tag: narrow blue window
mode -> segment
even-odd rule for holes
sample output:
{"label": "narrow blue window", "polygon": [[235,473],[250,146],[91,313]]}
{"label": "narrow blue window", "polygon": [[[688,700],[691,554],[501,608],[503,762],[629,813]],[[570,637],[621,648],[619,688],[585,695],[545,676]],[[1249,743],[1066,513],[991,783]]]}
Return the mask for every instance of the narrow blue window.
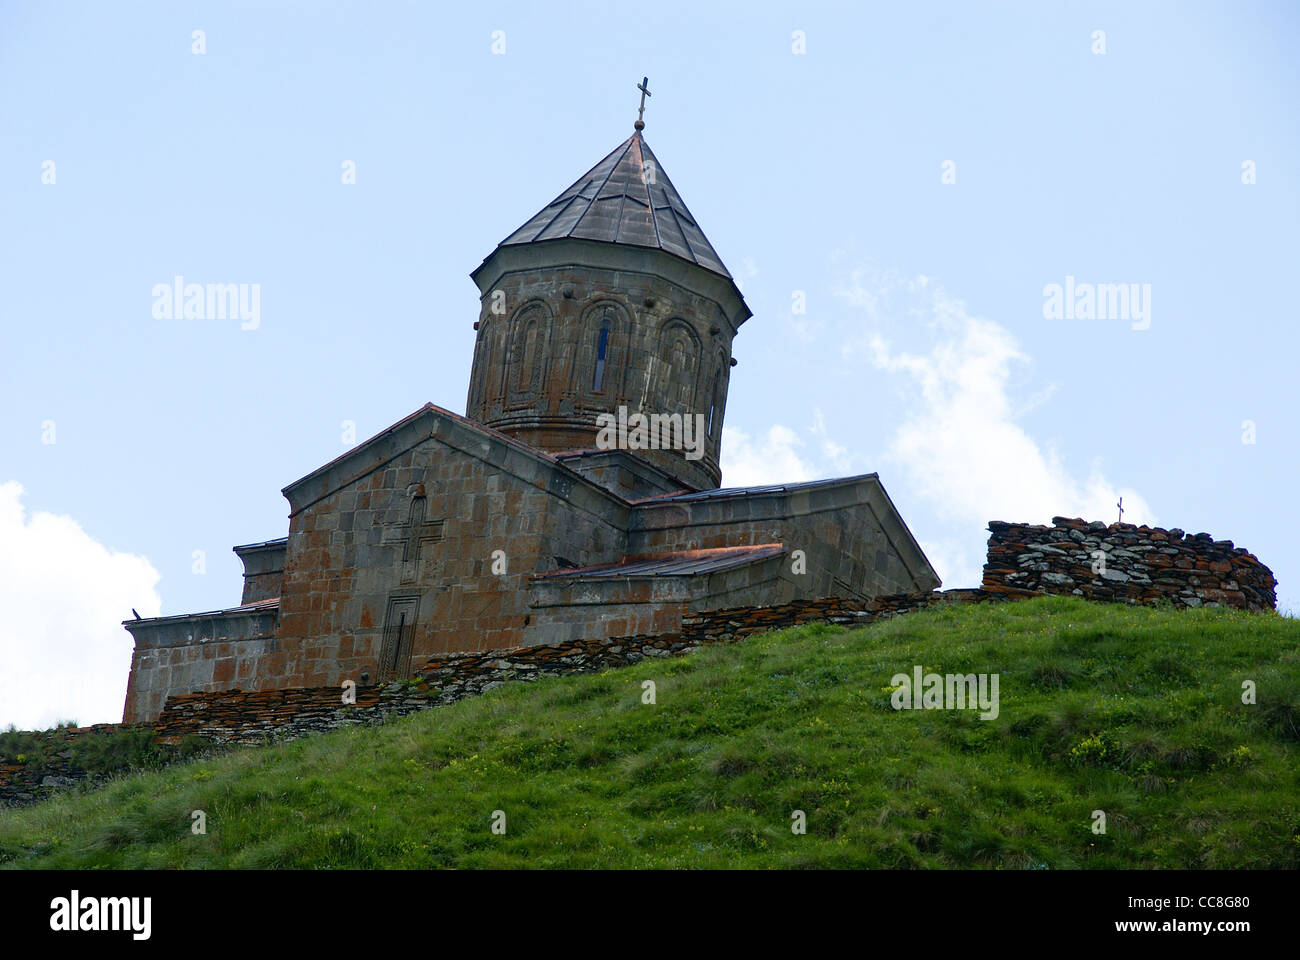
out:
{"label": "narrow blue window", "polygon": [[610,328],[609,320],[605,319],[602,324],[600,331],[592,387],[593,391],[600,391],[602,387]]}
{"label": "narrow blue window", "polygon": [[706,430],[707,436],[712,437],[714,430],[714,421],[718,406],[720,389],[721,372],[719,371],[714,375],[707,419],[707,425]]}

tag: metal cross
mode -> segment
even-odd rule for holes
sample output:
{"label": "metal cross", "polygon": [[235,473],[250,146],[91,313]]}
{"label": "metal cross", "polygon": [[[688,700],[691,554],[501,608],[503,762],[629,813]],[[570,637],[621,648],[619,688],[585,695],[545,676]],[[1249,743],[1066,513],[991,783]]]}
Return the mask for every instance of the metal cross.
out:
{"label": "metal cross", "polygon": [[1122,517],[1124,510],[1122,503],[1122,495],[1117,502],[1117,506],[1119,509],[1119,515],[1118,522],[1122,522]]}
{"label": "metal cross", "polygon": [[644,128],[643,115],[645,102],[645,98],[652,95],[648,89],[648,77],[644,77],[642,83],[637,85],[637,89],[641,91],[641,95],[640,104],[638,112],[638,119],[634,125],[638,130]]}

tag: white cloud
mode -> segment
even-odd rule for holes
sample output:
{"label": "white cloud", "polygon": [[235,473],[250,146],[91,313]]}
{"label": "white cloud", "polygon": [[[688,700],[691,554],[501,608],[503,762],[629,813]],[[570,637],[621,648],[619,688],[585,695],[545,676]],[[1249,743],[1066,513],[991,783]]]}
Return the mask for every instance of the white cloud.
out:
{"label": "white cloud", "polygon": [[904,281],[891,274],[867,281],[860,271],[842,297],[864,310],[877,328],[904,315],[921,323],[912,328],[925,331],[929,340],[919,353],[895,349],[877,332],[843,346],[845,357],[864,352],[879,369],[909,380],[906,392],[915,399],[887,446],[886,460],[899,465],[914,497],[929,502],[938,523],[912,525],[939,530],[945,535],[929,541],[930,558],[949,587],[977,585],[988,519],[1048,523],[1054,514],[1106,520],[1116,515],[1115,501],[1123,495],[1126,522],[1153,523],[1151,508],[1134,489],[1116,487],[1107,479],[1098,460],[1092,462],[1086,478],[1073,476],[1053,449],[1045,449],[1015,421],[1028,408],[1048,401],[1052,386],[1017,407],[1008,388],[1013,367],[1029,360],[1007,328],[968,313],[963,302],[950,298],[927,277]]}
{"label": "white cloud", "polygon": [[918,540],[920,546],[945,587],[973,587],[981,584],[985,551],[980,538],[967,538],[967,543],[956,539]]}
{"label": "white cloud", "polygon": [[120,626],[134,606],[143,617],[158,616],[162,603],[156,588],[160,576],[146,558],[112,551],[89,536],[72,517],[39,512],[28,518],[22,502],[23,488],[17,482],[0,483],[0,668],[0,727],[12,723],[23,729],[45,728],[60,720],[74,719],[83,724],[121,721],[133,645],[130,635]]}
{"label": "white cloud", "polygon": [[820,408],[814,408],[814,424],[809,428],[809,432],[820,439],[822,456],[834,469],[837,474],[849,474],[852,469],[852,457],[848,448],[832,439],[829,435],[823,414]]}
{"label": "white cloud", "polygon": [[775,484],[819,479],[815,467],[803,458],[798,451],[804,444],[795,431],[782,425],[772,425],[763,436],[755,438],[740,429],[728,427],[723,440],[722,460],[723,482],[729,487]]}
{"label": "white cloud", "polygon": [[741,262],[742,266],[741,270],[733,277],[738,289],[744,292],[744,284],[747,280],[758,276],[761,272],[752,258],[747,256],[743,258]]}

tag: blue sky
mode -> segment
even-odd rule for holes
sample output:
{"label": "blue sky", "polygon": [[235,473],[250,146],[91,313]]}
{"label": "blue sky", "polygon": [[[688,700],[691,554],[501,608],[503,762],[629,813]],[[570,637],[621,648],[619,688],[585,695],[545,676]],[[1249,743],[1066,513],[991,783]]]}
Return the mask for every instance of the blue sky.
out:
{"label": "blue sky", "polygon": [[[0,627],[0,724],[118,719],[131,647],[122,618],[220,608],[239,602],[241,567],[230,546],[285,535],[287,507],[279,489],[344,451],[344,421],[364,440],[428,401],[464,411],[478,293],[467,275],[506,236],[632,132],[642,74],[651,77],[645,136],[755,311],[738,336],[723,446],[724,485],[875,471],[950,587],[976,583],[989,519],[1048,521],[1055,512],[1111,520],[1121,493],[1133,519],[1234,539],[1276,571],[1282,608],[1300,610],[1293,498],[1300,457],[1296,395],[1297,7],[1286,3],[583,4],[263,3],[6,4],[0,8],[0,600],[12,615]],[[156,319],[151,290],[180,274],[189,282],[258,284],[261,321]],[[1150,321],[1045,318],[1044,286],[1076,282],[1150,285]]]}

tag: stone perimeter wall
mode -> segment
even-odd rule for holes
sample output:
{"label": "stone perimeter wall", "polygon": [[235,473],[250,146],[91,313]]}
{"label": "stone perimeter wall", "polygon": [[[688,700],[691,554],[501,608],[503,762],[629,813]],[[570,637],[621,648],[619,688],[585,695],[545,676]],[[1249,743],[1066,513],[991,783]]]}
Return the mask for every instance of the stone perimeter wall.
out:
{"label": "stone perimeter wall", "polygon": [[124,724],[98,724],[86,727],[66,727],[42,731],[36,734],[49,745],[52,756],[39,770],[26,764],[13,762],[12,758],[0,759],[0,808],[35,802],[45,798],[51,791],[65,789],[86,781],[95,782],[101,779],[90,774],[73,761],[70,748],[75,741],[88,735],[119,730],[131,726]]}
{"label": "stone perimeter wall", "polygon": [[194,734],[216,743],[255,743],[267,738],[286,739],[345,726],[366,724],[475,696],[509,681],[533,681],[540,677],[592,672],[635,663],[647,658],[674,656],[691,652],[706,643],[729,642],[762,632],[815,621],[855,626],[934,604],[978,599],[979,590],[880,597],[869,604],[838,598],[794,602],[768,607],[742,607],[684,618],[682,633],[574,640],[557,644],[486,653],[439,656],[427,660],[412,681],[356,689],[356,705],[343,705],[341,688],[331,687],[271,691],[196,693],[171,697],[155,726],[160,737],[170,741]]}
{"label": "stone perimeter wall", "polygon": [[[413,682],[358,689],[356,706],[342,706],[339,688],[331,687],[281,691],[201,693],[170,697],[156,727],[164,738],[194,734],[219,742],[256,742],[269,735],[294,736],[348,724],[367,723],[476,695],[504,682],[606,669],[645,659],[689,652],[706,643],[729,642],[761,632],[811,622],[857,625],[943,603],[1008,600],[1043,594],[1075,595],[1091,600],[1148,604],[1166,600],[1178,607],[1222,606],[1261,611],[1276,608],[1276,581],[1270,570],[1246,550],[1203,533],[1187,536],[1183,531],[1055,517],[1051,527],[990,521],[987,561],[981,588],[897,594],[866,602],[839,598],[727,609],[684,617],[680,633],[576,640],[509,651],[443,656],[427,659]],[[1098,551],[1106,555],[1105,569],[1093,555]]]}
{"label": "stone perimeter wall", "polygon": [[[426,660],[413,681],[355,688],[355,704],[343,705],[341,688],[331,686],[269,690],[202,692],[169,697],[161,717],[153,723],[109,724],[38,732],[57,750],[76,737],[98,731],[151,728],[162,743],[175,743],[194,735],[215,744],[258,743],[268,740],[286,740],[349,726],[369,725],[473,696],[509,681],[535,681],[538,677],[594,672],[648,659],[690,653],[702,644],[733,641],[761,632],[812,622],[858,625],[944,601],[958,602],[979,597],[980,591],[951,591],[879,597],[864,609],[862,602],[833,598],[760,607],[740,607],[684,618],[682,633],[574,640],[558,644],[484,653],[437,656]],[[38,774],[20,764],[0,762],[0,808],[30,803],[81,782],[99,783],[107,777],[91,777],[66,761]]]}
{"label": "stone perimeter wall", "polygon": [[1175,607],[1225,606],[1256,611],[1276,609],[1276,581],[1271,571],[1248,551],[1229,540],[1216,541],[1207,533],[1187,535],[1181,530],[1055,517],[1052,527],[996,521],[989,522],[990,536],[982,590],[1010,598],[1042,593],[1071,594],[1092,600],[1137,603],[1172,602]]}
{"label": "stone perimeter wall", "polygon": [[[1182,531],[1056,517],[1052,527],[992,521],[982,588],[902,594],[876,598],[868,603],[838,598],[721,610],[683,618],[681,633],[578,640],[506,651],[432,657],[425,662],[414,681],[356,688],[356,705],[343,705],[339,687],[197,693],[169,697],[160,719],[152,725],[161,740],[173,743],[190,734],[221,744],[287,739],[346,726],[370,724],[479,694],[505,682],[594,671],[691,652],[703,644],[734,641],[758,633],[816,621],[855,626],[941,604],[1010,600],[1044,594],[1076,595],[1091,600],[1149,604],[1166,600],[1179,607],[1226,606],[1255,612],[1276,609],[1276,581],[1271,571],[1249,552],[1203,533],[1187,537]],[[0,765],[0,806],[37,800],[48,790],[77,780],[78,770],[59,770],[58,783],[29,783],[17,765]],[[1106,554],[1105,573],[1092,571],[1095,550]],[[44,735],[68,738],[77,731],[47,731]],[[84,731],[127,726],[105,724]]]}

